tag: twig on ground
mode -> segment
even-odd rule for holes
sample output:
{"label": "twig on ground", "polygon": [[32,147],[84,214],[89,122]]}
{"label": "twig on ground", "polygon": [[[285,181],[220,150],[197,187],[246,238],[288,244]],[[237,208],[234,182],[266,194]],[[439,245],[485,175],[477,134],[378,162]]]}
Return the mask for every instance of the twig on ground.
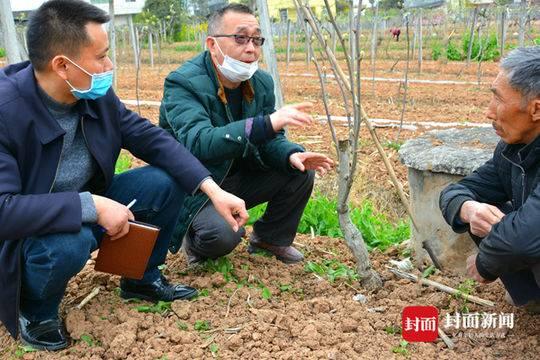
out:
{"label": "twig on ground", "polygon": [[96,296],[97,296],[100,290],[100,287],[96,287],[93,291],[80,302],[76,307],[76,308],[80,310],[81,309],[92,299]]}
{"label": "twig on ground", "polygon": [[229,315],[231,303],[232,300],[235,295],[239,289],[240,288],[236,288],[236,289],[231,296],[228,301],[226,314],[225,317],[226,319]]}
{"label": "twig on ground", "polygon": [[248,292],[248,295],[246,301],[250,308],[254,308],[250,301],[251,297],[251,296]]}
{"label": "twig on ground", "polygon": [[493,307],[495,304],[494,302],[487,300],[471,295],[464,295],[458,290],[443,284],[436,282],[432,280],[420,278],[416,275],[399,270],[389,266],[386,266],[387,269],[394,274],[399,277],[413,281],[426,286],[431,286],[439,290],[450,294],[455,295],[461,296],[464,300],[476,303],[481,305]]}
{"label": "twig on ground", "polygon": [[439,327],[438,328],[438,333],[440,338],[441,338],[448,348],[452,350],[455,346],[454,342],[450,339],[446,333]]}
{"label": "twig on ground", "polygon": [[215,334],[214,336],[210,337],[206,342],[201,345],[199,345],[201,346],[199,347],[203,349],[207,347],[211,344],[212,344],[216,336]]}

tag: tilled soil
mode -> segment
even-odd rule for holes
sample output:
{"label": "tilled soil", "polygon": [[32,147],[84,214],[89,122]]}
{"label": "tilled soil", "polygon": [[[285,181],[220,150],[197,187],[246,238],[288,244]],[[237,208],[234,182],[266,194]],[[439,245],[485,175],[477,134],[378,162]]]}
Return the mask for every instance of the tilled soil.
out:
{"label": "tilled soil", "polygon": [[[505,303],[503,299],[504,290],[499,283],[475,287],[472,294],[496,303],[494,309],[469,303],[450,295],[397,278],[384,268],[390,258],[400,259],[402,249],[393,248],[384,253],[372,251],[372,263],[384,280],[384,287],[376,293],[368,293],[359,289],[357,283],[338,278],[333,282],[323,275],[317,276],[305,270],[305,263],[332,260],[353,267],[352,257],[341,239],[300,235],[295,240],[307,256],[304,264],[286,265],[263,255],[248,255],[244,243],[228,256],[231,266],[221,273],[203,269],[187,269],[183,256],[170,254],[165,272],[170,280],[191,284],[204,292],[197,300],[174,302],[170,310],[164,309],[163,313],[143,313],[136,308],[152,304],[125,302],[119,296],[119,277],[93,271],[93,260],[69,285],[61,310],[74,343],[69,349],[56,353],[45,352],[20,354],[24,359],[183,359],[191,358],[254,359],[376,359],[401,358],[424,359],[432,358],[449,359],[466,356],[472,359],[505,358],[533,359],[538,357],[540,317],[530,315]],[[403,308],[410,305],[433,305],[439,309],[440,326],[444,329],[444,318],[447,313],[461,312],[467,305],[469,312],[514,313],[513,329],[487,331],[493,338],[469,330],[469,334],[451,328],[446,331],[456,344],[455,350],[449,350],[440,339],[432,343],[411,343],[399,354],[401,318]],[[2,358],[15,358],[18,345],[1,329],[0,341]],[[429,278],[456,288],[465,281],[462,277],[438,273]],[[80,310],[75,307],[96,287],[100,287],[100,293]],[[353,300],[353,296],[360,293],[367,297],[366,304]]]}

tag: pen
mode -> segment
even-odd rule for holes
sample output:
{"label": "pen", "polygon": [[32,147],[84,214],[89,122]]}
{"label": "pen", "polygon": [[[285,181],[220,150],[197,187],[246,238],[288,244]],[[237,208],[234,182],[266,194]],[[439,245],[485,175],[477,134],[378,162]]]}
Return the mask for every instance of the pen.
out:
{"label": "pen", "polygon": [[129,209],[137,202],[137,199],[133,199],[127,206],[128,210]]}

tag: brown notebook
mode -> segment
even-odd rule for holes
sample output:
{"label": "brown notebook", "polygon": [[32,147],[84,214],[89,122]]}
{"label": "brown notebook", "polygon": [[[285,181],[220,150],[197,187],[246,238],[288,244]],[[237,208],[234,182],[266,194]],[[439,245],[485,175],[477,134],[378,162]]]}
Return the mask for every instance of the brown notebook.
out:
{"label": "brown notebook", "polygon": [[160,230],[158,227],[145,223],[133,221],[129,221],[130,226],[128,234],[118,239],[112,241],[108,235],[104,235],[100,246],[95,265],[95,270],[120,275],[127,278],[134,279],[142,279],[154,246]]}

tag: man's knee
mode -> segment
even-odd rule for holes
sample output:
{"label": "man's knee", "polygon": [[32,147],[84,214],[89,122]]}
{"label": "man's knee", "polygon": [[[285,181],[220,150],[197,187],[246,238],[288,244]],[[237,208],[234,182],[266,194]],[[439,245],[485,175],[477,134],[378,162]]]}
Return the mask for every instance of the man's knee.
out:
{"label": "man's knee", "polygon": [[61,273],[66,277],[71,277],[77,274],[85,265],[89,257],[92,250],[97,247],[97,242],[90,227],[84,226],[79,233],[73,234],[56,234],[26,239],[25,244],[26,265],[29,266],[35,265],[42,268],[45,263],[45,268],[49,268],[53,272]]}
{"label": "man's knee", "polygon": [[227,222],[216,224],[210,229],[203,229],[193,234],[195,248],[194,250],[201,256],[214,259],[223,256],[232,252],[241,241],[242,235],[245,231],[243,228],[237,232],[234,232]]}

